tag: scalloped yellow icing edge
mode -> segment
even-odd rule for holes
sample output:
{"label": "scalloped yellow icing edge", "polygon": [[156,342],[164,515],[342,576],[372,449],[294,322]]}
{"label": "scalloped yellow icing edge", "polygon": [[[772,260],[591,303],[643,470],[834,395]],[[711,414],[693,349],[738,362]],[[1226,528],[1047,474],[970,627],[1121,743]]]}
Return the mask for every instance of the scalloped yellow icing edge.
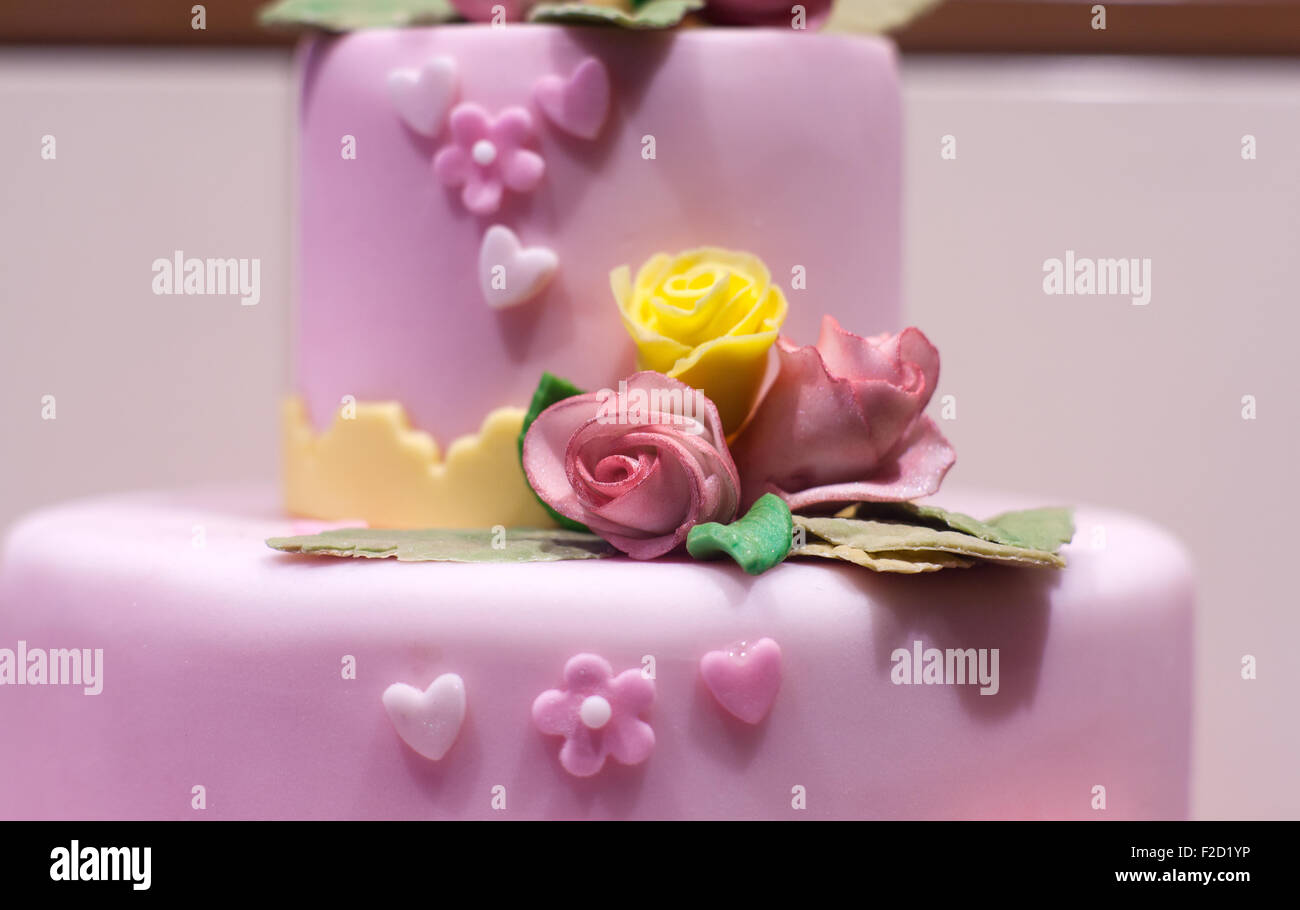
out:
{"label": "scalloped yellow icing edge", "polygon": [[403,406],[396,402],[356,403],[353,417],[345,418],[341,409],[325,432],[314,431],[301,398],[291,397],[282,406],[285,507],[293,515],[327,520],[362,519],[372,527],[413,528],[555,527],[528,485],[518,460],[517,439],[527,410],[508,406],[491,411],[483,420],[479,432],[453,439],[444,458],[431,434],[412,429]]}

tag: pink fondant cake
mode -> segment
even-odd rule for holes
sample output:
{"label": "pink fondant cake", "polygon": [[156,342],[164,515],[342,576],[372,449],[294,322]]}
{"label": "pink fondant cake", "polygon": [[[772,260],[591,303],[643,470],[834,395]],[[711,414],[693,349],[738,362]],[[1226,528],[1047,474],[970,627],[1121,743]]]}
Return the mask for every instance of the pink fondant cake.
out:
{"label": "pink fondant cake", "polygon": [[[11,535],[0,583],[7,646],[103,648],[103,692],[93,697],[70,685],[0,690],[0,729],[23,732],[0,746],[0,815],[25,818],[1175,818],[1187,814],[1193,592],[1186,557],[1168,535],[1142,521],[1104,510],[1081,510],[1079,542],[1065,548],[1070,567],[1059,573],[991,567],[919,577],[876,575],[848,565],[790,564],[754,579],[730,565],[619,560],[518,565],[391,564],[364,560],[301,559],[267,550],[262,538],[293,531],[268,491],[107,498],[49,510],[22,523]],[[601,655],[618,673],[654,657],[653,754],[639,766],[611,763],[595,777],[573,777],[557,761],[558,742],[536,730],[529,713],[538,694],[562,686],[565,661],[583,650]],[[699,673],[704,654],[765,637],[779,643],[783,678],[764,724],[753,727],[719,709]],[[439,762],[429,761],[401,742],[380,699],[393,682],[423,688],[446,672],[462,677],[467,707],[457,741]],[[913,650],[918,640],[926,648],[998,649],[998,691],[981,696],[978,685],[894,684],[895,649]],[[978,514],[1018,504],[1001,497],[948,494],[952,504]],[[207,809],[192,809],[194,787],[204,787]],[[1093,549],[1096,528],[1105,528],[1105,548]],[[1105,811],[1094,808],[1098,786],[1105,788]],[[70,564],[66,542],[75,535],[78,555]],[[355,680],[340,672],[354,659]]]}
{"label": "pink fondant cake", "polygon": [[[611,319],[610,270],[624,264],[635,269],[657,252],[717,244],[755,253],[792,296],[787,334],[810,341],[827,311],[863,334],[896,329],[900,316],[900,106],[893,46],[881,39],[789,34],[763,29],[703,29],[677,34],[644,34],[602,29],[466,25],[425,29],[368,31],[306,47],[301,57],[302,98],[296,387],[317,430],[327,426],[343,399],[402,402],[413,426],[443,442],[476,430],[490,409],[527,403],[542,369],[563,373],[579,385],[594,387],[632,371],[633,355],[618,319]],[[434,157],[455,139],[446,126],[433,138],[419,134],[394,113],[388,74],[442,59],[456,71],[448,96],[494,115],[512,108],[525,110],[546,175],[529,193],[505,190],[498,209],[479,215],[460,204],[461,187],[445,187],[432,172]],[[546,290],[525,305],[500,310],[483,304],[478,268],[483,232],[492,224],[508,225],[524,245],[552,250],[559,264]],[[599,59],[608,71],[610,107],[601,132],[591,142],[554,127],[533,99],[540,79],[569,75],[586,59]],[[792,270],[805,269],[807,290],[791,290]],[[356,159],[340,155],[344,135],[356,138]]]}
{"label": "pink fondant cake", "polygon": [[[0,730],[0,815],[21,818],[1174,818],[1187,815],[1193,594],[1186,557],[1165,532],[1116,511],[1037,509],[1012,497],[937,491],[956,454],[927,410],[939,381],[939,351],[918,328],[899,329],[900,114],[894,51],[888,40],[762,28],[634,29],[461,23],[310,39],[300,53],[300,271],[293,398],[285,408],[285,491],[240,490],[110,497],[41,511],[13,529],[0,567]],[[704,12],[727,22],[780,23],[779,4],[715,0]]]}

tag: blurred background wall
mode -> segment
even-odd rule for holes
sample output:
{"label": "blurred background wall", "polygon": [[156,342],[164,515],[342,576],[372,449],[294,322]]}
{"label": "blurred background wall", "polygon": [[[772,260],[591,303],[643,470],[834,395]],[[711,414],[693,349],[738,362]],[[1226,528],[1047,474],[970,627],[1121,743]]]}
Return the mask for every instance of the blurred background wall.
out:
{"label": "blurred background wall", "polygon": [[[1050,501],[1112,503],[1159,520],[1190,548],[1199,574],[1194,811],[1204,817],[1300,817],[1300,725],[1294,705],[1300,692],[1300,614],[1287,538],[1300,493],[1295,466],[1300,423],[1296,339],[1300,331],[1300,61],[1029,57],[1012,59],[911,58],[903,66],[907,128],[905,233],[907,311],[944,353],[939,393],[956,396],[957,419],[943,423],[959,454],[949,481],[1028,491]],[[1114,296],[1049,296],[1043,292],[1043,262],[1071,250],[1081,257],[1151,259],[1151,298],[1145,307]],[[1258,679],[1241,679],[1241,659],[1248,654],[1258,659]],[[941,158],[943,136],[955,137],[957,159]],[[1257,158],[1242,159],[1244,135],[1255,136]],[[1243,419],[1243,396],[1254,396],[1256,420]]]}
{"label": "blurred background wall", "polygon": [[[906,121],[906,288],[908,312],[945,353],[940,393],[955,396],[956,418],[943,424],[961,454],[951,482],[1029,492],[1050,501],[1116,504],[1156,518],[1187,543],[1200,571],[1194,809],[1199,817],[1300,818],[1300,730],[1294,704],[1300,689],[1300,614],[1285,540],[1295,504],[1297,292],[1300,270],[1300,60],[908,54],[902,64]],[[287,49],[43,48],[0,46],[0,494],[0,533],[20,512],[93,492],[230,480],[275,480],[279,400],[287,388],[293,102]],[[262,301],[249,308],[230,297],[154,296],[151,263],[176,251],[262,259]],[[1153,288],[1146,307],[1118,297],[1047,296],[1042,290],[1043,262],[1071,250],[1081,257],[1150,258]],[[1258,680],[1240,679],[1241,658],[1257,658]],[[1243,396],[1254,396],[1256,419],[1243,419]],[[1245,136],[1254,137],[1255,158],[1241,156]],[[41,157],[49,135],[55,142],[55,159]]]}
{"label": "blurred background wall", "polygon": [[[0,48],[0,374],[0,527],[25,510],[60,498],[113,489],[274,476],[278,441],[276,402],[287,380],[290,267],[292,100],[288,54],[280,50],[143,50]],[[241,306],[238,297],[156,296],[151,289],[154,259],[171,258],[177,248],[201,257],[260,257],[262,294],[257,306]],[[55,419],[49,420],[46,396],[53,396]],[[42,157],[52,137],[55,159]]]}

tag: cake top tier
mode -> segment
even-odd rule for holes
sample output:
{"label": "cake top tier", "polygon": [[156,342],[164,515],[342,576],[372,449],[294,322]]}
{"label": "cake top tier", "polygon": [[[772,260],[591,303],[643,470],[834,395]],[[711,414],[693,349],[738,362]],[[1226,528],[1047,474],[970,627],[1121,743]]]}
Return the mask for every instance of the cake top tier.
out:
{"label": "cake top tier", "polygon": [[816,339],[823,313],[864,334],[895,329],[899,319],[900,109],[893,47],[884,38],[829,35],[799,37],[768,29],[690,29],[647,36],[617,29],[522,25],[503,28],[472,26],[370,30],[309,42],[300,58],[299,281],[296,387],[317,430],[328,425],[342,399],[400,402],[415,426],[443,444],[477,430],[492,408],[526,406],[543,369],[590,388],[600,388],[630,374],[639,352],[621,317],[620,291],[658,257],[711,247],[750,254],[743,274],[782,289],[790,305],[784,324],[767,300],[746,334],[776,328],[802,344]]}

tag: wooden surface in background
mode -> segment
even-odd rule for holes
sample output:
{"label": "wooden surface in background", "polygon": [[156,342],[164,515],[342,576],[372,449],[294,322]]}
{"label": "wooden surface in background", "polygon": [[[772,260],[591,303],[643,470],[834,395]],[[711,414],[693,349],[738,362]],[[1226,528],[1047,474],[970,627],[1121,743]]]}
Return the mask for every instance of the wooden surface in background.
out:
{"label": "wooden surface in background", "polygon": [[902,50],[970,52],[1161,53],[1206,54],[1300,54],[1300,3],[1295,0],[1243,0],[1239,2],[1106,2],[1106,30],[1092,29],[1093,3],[1057,2],[1053,0],[952,0],[894,35]]}
{"label": "wooden surface in background", "polygon": [[[1056,0],[951,0],[894,35],[904,51],[953,52],[1185,53],[1204,54],[1300,54],[1300,0],[1243,0],[1239,2],[1163,2],[1147,0],[1106,2],[1107,27],[1104,31],[1091,28],[1093,3],[1060,2]],[[298,34],[290,29],[264,29],[257,24],[256,12],[266,0],[210,0],[206,4],[206,30],[191,28],[193,0],[6,0],[0,7],[0,41],[24,43],[116,43],[213,45],[287,44]]]}
{"label": "wooden surface in background", "polygon": [[191,24],[196,0],[0,0],[0,41],[32,43],[124,43],[217,45],[281,44],[291,42],[296,34],[287,30],[262,28],[257,21],[257,12],[267,0],[205,0],[206,30],[195,30]]}

